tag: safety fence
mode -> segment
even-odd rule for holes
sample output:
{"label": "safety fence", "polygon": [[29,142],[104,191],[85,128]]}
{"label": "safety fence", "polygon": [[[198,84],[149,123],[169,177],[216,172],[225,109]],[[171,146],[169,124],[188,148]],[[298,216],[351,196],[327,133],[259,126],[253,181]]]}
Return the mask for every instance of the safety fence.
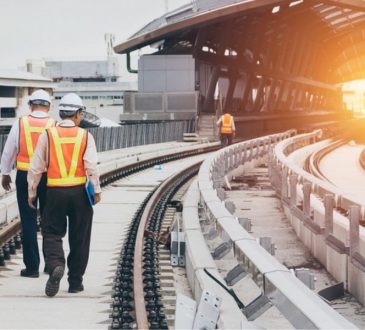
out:
{"label": "safety fence", "polygon": [[245,272],[251,274],[252,278],[261,290],[264,303],[253,308],[258,310],[268,303],[275,305],[291,324],[296,328],[354,328],[354,326],[330,307],[318,296],[313,292],[288,269],[277,261],[259,242],[244,229],[244,223],[231,214],[228,205],[224,201],[224,191],[221,187],[225,177],[230,175],[231,171],[242,165],[252,166],[263,161],[263,157],[267,157],[274,145],[293,136],[294,130],[283,133],[243,142],[223,149],[215,153],[204,162],[199,171],[198,180],[201,207],[204,211],[206,219],[216,230],[221,239],[233,252],[239,264],[243,267]]}
{"label": "safety fence", "polygon": [[271,155],[269,166],[270,179],[277,192],[281,197],[286,214],[298,236],[311,251],[314,256],[323,264],[336,280],[344,283],[345,289],[352,293],[361,303],[365,304],[365,255],[364,251],[365,245],[365,231],[363,226],[365,218],[365,203],[362,196],[349,195],[337,187],[314,176],[304,170],[293,160],[293,156],[304,158],[308,153],[307,149],[313,147],[312,143],[321,136],[321,131],[315,131],[311,133],[296,136],[283,141],[276,146]]}
{"label": "safety fence", "polygon": [[[171,141],[182,141],[184,133],[191,133],[195,131],[195,119],[189,120],[182,120],[159,122],[151,122],[131,124],[125,124],[118,127],[101,127],[88,129],[94,137],[96,143],[97,149],[99,152],[141,145],[159,143]],[[7,137],[7,135],[0,135],[0,152],[2,153]]]}

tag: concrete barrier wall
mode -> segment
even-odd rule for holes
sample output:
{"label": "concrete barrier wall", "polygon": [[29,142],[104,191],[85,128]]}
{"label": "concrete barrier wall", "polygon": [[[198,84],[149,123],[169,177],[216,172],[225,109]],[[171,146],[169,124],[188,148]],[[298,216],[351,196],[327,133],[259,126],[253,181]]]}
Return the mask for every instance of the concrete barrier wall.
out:
{"label": "concrete barrier wall", "polygon": [[[214,224],[221,239],[232,247],[235,256],[262,291],[290,322],[297,328],[356,328],[352,324],[337,313],[293,275],[287,268],[282,265],[273,257],[240,225],[238,221],[225,207],[224,203],[218,198],[217,189],[221,187],[223,178],[240,166],[250,162],[259,161],[269,153],[276,144],[291,137],[295,133],[292,131],[243,142],[223,149],[213,154],[202,164],[198,176],[198,184],[200,196],[200,201],[205,210],[207,220]],[[273,162],[269,172],[279,190],[283,188],[281,184],[284,176],[278,176],[277,172],[278,162]],[[297,144],[288,146],[284,151],[288,154],[301,146],[303,141]],[[312,244],[312,237],[304,229],[302,233],[307,242]],[[309,142],[313,141],[319,136],[315,135],[306,137]],[[285,186],[284,191],[289,188]]]}
{"label": "concrete barrier wall", "polygon": [[224,290],[210,278],[207,275],[204,271],[204,267],[217,279],[222,283],[225,283],[219,272],[208,248],[201,230],[198,212],[199,189],[196,180],[190,187],[185,197],[183,212],[183,229],[185,234],[186,250],[185,254],[186,260],[186,270],[189,283],[196,301],[200,301],[201,294],[204,290],[208,290],[213,294],[222,298],[222,302],[218,324],[220,329],[240,329],[242,323],[247,321],[241,312],[233,298]]}
{"label": "concrete barrier wall", "polygon": [[[283,141],[276,146],[270,160],[270,179],[276,190],[281,196],[286,214],[298,236],[311,251],[314,256],[323,264],[336,280],[344,282],[345,288],[363,304],[365,304],[365,251],[365,230],[359,223],[364,217],[365,203],[361,201],[363,196],[355,197],[346,195],[338,188],[318,178],[303,170],[301,161],[297,161],[308,156],[308,151],[314,149],[316,145],[310,144],[320,135],[317,131],[312,133],[300,135]],[[293,152],[299,144],[303,148]]]}

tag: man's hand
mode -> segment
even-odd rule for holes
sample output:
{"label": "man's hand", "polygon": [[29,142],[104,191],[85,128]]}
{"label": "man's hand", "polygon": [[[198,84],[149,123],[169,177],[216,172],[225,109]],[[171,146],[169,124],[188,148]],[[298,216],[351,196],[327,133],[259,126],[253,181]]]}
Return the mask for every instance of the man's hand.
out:
{"label": "man's hand", "polygon": [[34,208],[32,209],[36,209],[36,207],[34,203],[36,198],[34,197],[29,197],[28,199],[28,203],[29,207]]}
{"label": "man's hand", "polygon": [[10,184],[12,181],[10,175],[2,175],[2,183],[1,181],[2,186],[6,191],[10,191],[11,190],[11,186]]}
{"label": "man's hand", "polygon": [[94,204],[96,204],[100,202],[101,200],[101,193],[95,193],[94,196]]}

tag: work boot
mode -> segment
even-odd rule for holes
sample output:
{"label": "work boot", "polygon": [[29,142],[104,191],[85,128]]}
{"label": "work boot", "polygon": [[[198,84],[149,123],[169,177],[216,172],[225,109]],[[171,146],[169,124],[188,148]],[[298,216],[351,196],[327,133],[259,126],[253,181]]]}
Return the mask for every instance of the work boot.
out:
{"label": "work boot", "polygon": [[69,288],[68,292],[71,293],[76,293],[84,291],[84,287],[83,284],[79,284],[81,285],[70,285]]}
{"label": "work boot", "polygon": [[34,278],[38,278],[39,276],[39,272],[37,271],[30,271],[27,269],[22,269],[20,273],[20,276],[25,277]]}
{"label": "work boot", "polygon": [[60,280],[62,279],[64,272],[64,267],[62,266],[57,266],[53,271],[48,280],[46,284],[45,291],[46,295],[50,297],[52,297],[56,295],[58,293],[60,284]]}

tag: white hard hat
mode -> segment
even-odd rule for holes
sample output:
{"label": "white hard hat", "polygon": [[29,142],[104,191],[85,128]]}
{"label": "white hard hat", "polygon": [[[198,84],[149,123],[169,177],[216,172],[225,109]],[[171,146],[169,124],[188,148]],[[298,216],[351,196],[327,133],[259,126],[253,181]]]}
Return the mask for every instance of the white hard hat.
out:
{"label": "white hard hat", "polygon": [[73,93],[71,93],[64,95],[61,99],[58,107],[59,111],[62,111],[75,112],[79,110],[85,110],[85,107],[81,99],[77,94]]}
{"label": "white hard hat", "polygon": [[32,105],[39,105],[46,106],[50,106],[51,102],[50,96],[45,90],[41,89],[34,91],[31,95],[29,99],[29,103]]}

